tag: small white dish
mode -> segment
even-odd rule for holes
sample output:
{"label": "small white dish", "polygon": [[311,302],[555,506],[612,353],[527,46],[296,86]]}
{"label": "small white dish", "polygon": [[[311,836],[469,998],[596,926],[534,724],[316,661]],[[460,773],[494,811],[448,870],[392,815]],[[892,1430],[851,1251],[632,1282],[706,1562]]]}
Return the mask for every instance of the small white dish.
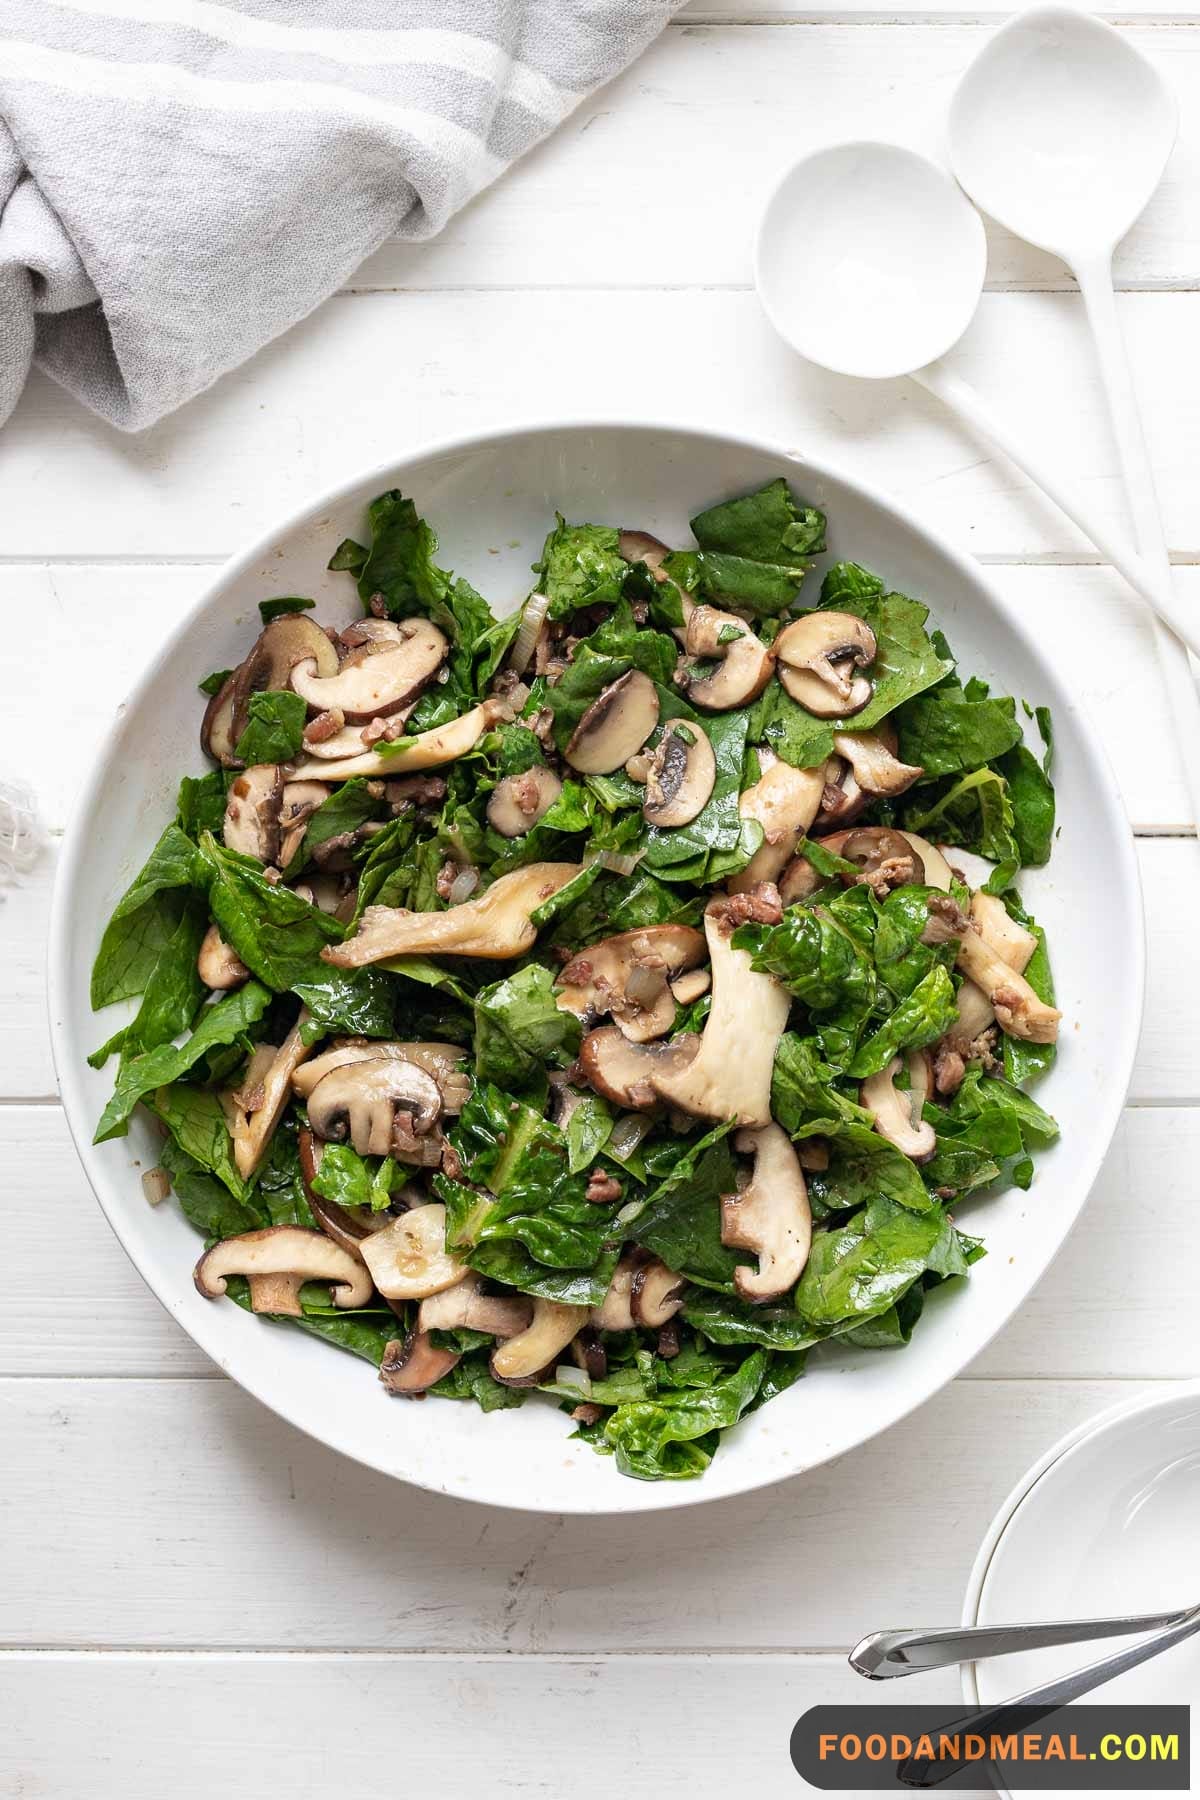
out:
{"label": "small white dish", "polygon": [[[1134,848],[1110,767],[1073,694],[1070,668],[1057,668],[980,567],[918,523],[911,512],[855,479],[775,445],[667,425],[609,423],[532,425],[437,445],[362,475],[306,505],[219,571],[123,705],[84,783],[62,858],[51,924],[48,973],[52,1044],[67,1118],[90,1181],[120,1241],[166,1309],[223,1370],[288,1421],[363,1464],[435,1491],[540,1512],[639,1512],[721,1499],[821,1465],[894,1424],[952,1379],[1012,1316],[1063,1244],[1093,1185],[1126,1096],[1142,1012],[1144,928]],[[85,1056],[121,1022],[120,1009],[99,1017],[88,1006],[88,974],[103,923],[173,813],[179,776],[201,773],[199,679],[240,659],[259,625],[255,602],[278,593],[313,596],[322,620],[346,623],[360,611],[352,582],[324,567],[342,537],[363,537],[366,503],[393,485],[412,495],[441,538],[442,559],[505,611],[525,597],[552,512],[646,529],[670,542],[687,543],[689,516],[715,501],[783,474],[829,517],[829,556],[856,559],[927,603],[970,674],[1053,712],[1060,829],[1051,864],[1022,878],[1026,902],[1047,928],[1064,1026],[1060,1058],[1037,1096],[1062,1124],[1062,1140],[1039,1159],[1034,1187],[971,1200],[961,1211],[964,1228],[985,1238],[988,1251],[967,1282],[935,1291],[911,1345],[895,1353],[829,1345],[802,1382],[731,1430],[707,1474],[693,1483],[638,1483],[569,1435],[569,1423],[549,1402],[485,1415],[467,1404],[389,1401],[366,1363],[196,1292],[191,1277],[199,1240],[175,1205],[147,1206],[138,1174],[157,1160],[157,1139],[147,1119],[135,1118],[129,1137],[93,1147],[90,1137],[111,1087],[112,1070],[89,1070]]]}
{"label": "small white dish", "polygon": [[[963,1625],[1108,1616],[1183,1607],[1200,1599],[1200,1381],[1167,1384],[1163,1390],[1121,1403],[1064,1436],[1023,1476],[997,1513],[975,1560],[964,1605]],[[1043,1649],[963,1666],[963,1693],[970,1705],[993,1705],[1128,1645],[1129,1639]],[[1193,1638],[1099,1688],[1089,1701],[1191,1705],[1200,1700],[1200,1639]]]}

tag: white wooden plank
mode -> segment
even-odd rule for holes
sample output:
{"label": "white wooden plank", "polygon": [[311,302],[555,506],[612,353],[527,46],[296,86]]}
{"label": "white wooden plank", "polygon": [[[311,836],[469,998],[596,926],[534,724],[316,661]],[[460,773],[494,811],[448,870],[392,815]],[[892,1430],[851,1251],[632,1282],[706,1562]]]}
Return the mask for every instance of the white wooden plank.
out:
{"label": "white wooden plank", "polygon": [[[969,7],[915,5],[904,8],[884,9],[873,0],[844,0],[836,6],[800,5],[794,0],[738,0],[722,7],[713,0],[690,0],[676,15],[676,24],[702,23],[753,24],[826,22],[838,24],[851,17],[872,24],[904,22],[915,25],[940,22],[947,25],[985,18],[994,30],[998,20],[1012,15],[1012,9],[1006,0],[981,0]],[[1132,0],[1118,8],[1090,7],[1086,10],[1116,25],[1141,21],[1172,24],[1192,22],[1200,16],[1194,7],[1156,4],[1156,0]]]}
{"label": "white wooden plank", "polygon": [[[169,629],[213,575],[211,567],[63,564],[0,566],[0,611],[22,616],[26,665],[55,662],[71,730],[45,731],[46,692],[14,668],[0,708],[0,769],[34,784],[47,826],[57,831],[65,824],[79,786],[79,770],[98,748],[131,687]],[[1072,669],[1072,677],[1114,764],[1130,817],[1140,831],[1174,830],[1192,822],[1153,648],[1148,613],[1113,572],[1099,567],[1037,567],[1025,565],[992,569],[991,577],[1017,617],[1036,622],[1050,660]],[[1200,568],[1182,568],[1177,575],[1181,594],[1200,610]],[[197,730],[204,702],[195,695]]]}
{"label": "white wooden plank", "polygon": [[[250,1794],[285,1793],[297,1800],[323,1800],[330,1792],[386,1790],[391,1769],[401,1791],[449,1800],[511,1795],[516,1800],[612,1800],[681,1800],[749,1789],[761,1800],[787,1800],[810,1787],[792,1770],[787,1747],[796,1719],[815,1704],[868,1705],[880,1691],[854,1675],[842,1657],[470,1658],[283,1656],[44,1655],[0,1658],[7,1727],[0,1737],[0,1794],[23,1800],[162,1800],[209,1800],[231,1784]],[[957,1676],[946,1672],[922,1680],[921,1700],[959,1711]]]}
{"label": "white wooden plank", "polygon": [[[1185,1376],[1194,1370],[1198,1351],[1193,1272],[1200,1239],[1193,1175],[1200,1160],[1200,1109],[1129,1108],[1083,1219],[1046,1277],[1009,1327],[973,1365],[972,1374],[996,1377],[1043,1376],[1084,1378]],[[7,1182],[6,1304],[0,1311],[0,1376],[217,1376],[214,1367],[158,1304],[126,1258],[91,1194],[59,1109],[11,1106],[0,1112]],[[55,1225],[56,1270],[52,1333],[47,1332],[47,1303],[41,1285],[47,1220]],[[962,1215],[970,1229],[970,1205]]]}
{"label": "white wooden plank", "polygon": [[[1141,1045],[1130,1097],[1137,1103],[1183,1103],[1200,1100],[1200,1082],[1195,1053],[1195,1021],[1200,1015],[1200,964],[1195,939],[1200,863],[1194,839],[1141,838],[1137,845],[1147,912],[1148,994]],[[0,1098],[37,1099],[57,1091],[50,1053],[43,988],[45,931],[53,862],[47,856],[24,885],[0,892],[0,964],[12,985],[6,995],[5,1030],[0,1035]],[[104,1020],[97,1017],[97,1043],[104,1037]],[[80,944],[80,955],[91,955],[91,945]]]}
{"label": "white wooden plank", "polygon": [[[658,417],[797,444],[895,492],[921,519],[976,553],[1019,560],[1087,548],[1049,504],[911,384],[850,382],[800,364],[775,337],[749,292],[530,292],[375,294],[338,298],[178,414],[136,438],[120,438],[43,377],[34,378],[0,441],[0,557],[181,557],[224,552],[351,473],[399,456],[436,436],[479,431],[551,411],[581,417]],[[1097,509],[1123,518],[1118,474],[1075,294],[988,295],[953,364],[1024,425],[1046,458],[1070,473]],[[1122,297],[1172,549],[1185,560],[1200,560],[1193,471],[1200,463],[1200,364],[1194,355],[1200,294],[1129,294]]]}
{"label": "white wooden plank", "polygon": [[[0,1381],[0,1432],[8,1467],[21,1473],[0,1492],[0,1642],[17,1647],[128,1646],[593,1651],[618,1648],[825,1649],[851,1645],[864,1630],[889,1621],[956,1619],[973,1553],[994,1510],[1025,1467],[1062,1432],[1142,1383],[960,1380],[886,1435],[825,1469],[737,1500],[641,1518],[634,1547],[622,1516],[550,1518],[486,1509],[404,1488],[333,1456],[224,1381]],[[838,1555],[831,1522],[854,1519],[853,1549]]]}
{"label": "white wooden plank", "polygon": [[[387,244],[350,280],[349,288],[749,285],[752,238],[767,194],[784,165],[822,144],[861,137],[894,139],[938,155],[947,105],[961,73],[997,24],[996,17],[886,16],[876,5],[865,18],[839,17],[831,8],[791,8],[793,22],[772,24],[773,5],[763,0],[752,28],[684,21],[669,29],[626,73],[586,101],[558,131],[426,245]],[[1183,132],[1160,191],[1121,249],[1117,279],[1129,287],[1194,284],[1200,274],[1200,224],[1193,201],[1199,160],[1194,132],[1200,80],[1189,26],[1140,25],[1128,30],[1129,39],[1153,57],[1180,98]],[[989,281],[996,287],[1071,286],[1062,264],[997,227],[992,230]],[[971,12],[1009,11],[997,0]],[[734,17],[741,8],[711,9]]]}

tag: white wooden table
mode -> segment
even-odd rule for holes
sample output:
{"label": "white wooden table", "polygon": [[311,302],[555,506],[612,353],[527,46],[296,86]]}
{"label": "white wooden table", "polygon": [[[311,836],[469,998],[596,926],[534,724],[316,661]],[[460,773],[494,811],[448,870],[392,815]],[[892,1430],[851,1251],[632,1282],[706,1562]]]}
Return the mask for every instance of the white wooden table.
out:
{"label": "white wooden table", "polygon": [[[316,489],[437,434],[563,412],[655,416],[758,431],[859,468],[987,563],[1073,673],[1120,773],[1147,887],[1150,1002],[1130,1103],[1084,1221],[1024,1311],[962,1378],[888,1435],[831,1467],[749,1498],[631,1521],[523,1517],[433,1498],[353,1467],[281,1424],[217,1373],[143,1290],[90,1197],[57,1104],[44,1020],[42,944],[53,857],[0,904],[5,1245],[0,1365],[0,1794],[71,1800],[207,1800],[231,1779],[247,1792],[401,1791],[439,1795],[708,1796],[749,1780],[764,1798],[794,1792],[787,1732],[810,1703],[865,1696],[843,1652],[866,1627],[955,1620],[977,1540],[1008,1486],[1055,1436],[1119,1396],[1197,1372],[1195,1172],[1200,1156],[1200,862],[1144,617],[1055,512],[914,389],[843,384],[791,361],[762,320],[749,285],[749,241],[763,192],[783,161],[826,138],[886,134],[929,145],[951,84],[995,18],[790,9],[786,0],[746,0],[730,9],[691,5],[644,59],[430,246],[383,249],[343,295],[177,417],[139,438],[116,436],[39,378],[0,438],[0,770],[32,778],[58,834],[83,765],[132,677],[213,564]],[[1160,194],[1119,255],[1119,281],[1179,583],[1200,603],[1200,25],[1159,11],[1122,27],[1156,58],[1182,99],[1183,137]],[[1103,507],[1121,508],[1117,474],[1070,279],[1053,261],[994,231],[988,296],[955,362],[1031,427]],[[50,1256],[57,1298],[40,1298]]]}

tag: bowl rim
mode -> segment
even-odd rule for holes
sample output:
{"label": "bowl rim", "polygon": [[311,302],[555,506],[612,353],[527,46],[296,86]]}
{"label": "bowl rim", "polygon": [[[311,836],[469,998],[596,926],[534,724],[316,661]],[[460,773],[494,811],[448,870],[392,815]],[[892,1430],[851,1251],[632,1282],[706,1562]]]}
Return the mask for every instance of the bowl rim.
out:
{"label": "bowl rim", "polygon": [[1145,1000],[1146,920],[1135,840],[1106,750],[1085,709],[1076,706],[1079,731],[1097,779],[1095,797],[1115,827],[1116,861],[1109,869],[1131,907],[1136,925],[1128,967],[1131,1027],[1119,1048],[1124,1068],[1118,1068],[1120,1099],[1107,1132],[1091,1134],[1080,1148],[1077,1204],[1050,1249],[1027,1260],[1023,1297],[979,1343],[949,1346],[946,1363],[936,1382],[914,1383],[901,1408],[814,1463],[799,1458],[791,1468],[756,1469],[749,1461],[741,1478],[714,1491],[704,1482],[625,1483],[632,1505],[600,1504],[580,1486],[579,1505],[542,1505],[535,1495],[496,1499],[485,1490],[401,1472],[381,1459],[331,1437],[293,1413],[287,1400],[272,1395],[270,1382],[222,1348],[220,1319],[202,1331],[182,1323],[121,1229],[119,1208],[106,1200],[104,1178],[92,1167],[91,1125],[65,1022],[65,999],[69,989],[74,891],[86,862],[89,840],[76,824],[94,809],[116,734],[147,698],[174,654],[219,592],[252,572],[278,543],[370,485],[393,486],[398,471],[420,463],[548,434],[580,436],[605,432],[693,439],[807,468],[815,475],[849,489],[905,532],[919,537],[970,585],[982,587],[1010,634],[1036,665],[1045,660],[1024,620],[1011,613],[987,569],[891,496],[841,465],[763,437],[669,420],[597,415],[583,419],[550,415],[515,421],[502,427],[422,440],[387,461],[361,468],[299,505],[217,566],[125,697],[100,745],[68,819],[49,908],[46,990],[52,1057],[68,1128],[89,1185],[113,1233],[151,1293],[219,1369],[283,1421],[320,1444],[373,1470],[427,1491],[521,1512],[620,1515],[700,1505],[769,1487],[849,1453],[900,1423],[956,1379],[1008,1322],[1045,1274],[1078,1222],[1107,1153],[1127,1099],[1141,1032]]}

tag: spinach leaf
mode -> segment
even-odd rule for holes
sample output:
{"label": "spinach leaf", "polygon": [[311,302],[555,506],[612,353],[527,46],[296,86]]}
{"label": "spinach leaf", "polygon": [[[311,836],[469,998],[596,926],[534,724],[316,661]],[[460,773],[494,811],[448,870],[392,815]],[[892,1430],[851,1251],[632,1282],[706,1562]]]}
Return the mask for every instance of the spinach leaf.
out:
{"label": "spinach leaf", "polygon": [[619,1406],[604,1424],[604,1436],[616,1453],[618,1467],[624,1474],[643,1479],[684,1479],[698,1476],[710,1462],[721,1431],[738,1421],[757,1393],[767,1368],[770,1353],[759,1348],[746,1356],[741,1365],[703,1391],[662,1393],[652,1402],[635,1402]]}
{"label": "spinach leaf", "polygon": [[117,1048],[128,1058],[166,1043],[189,1029],[206,990],[198,974],[197,955],[208,925],[207,907],[202,896],[190,893],[184,897],[178,923],[164,945],[144,989],[139,1009],[133,1021],[88,1058],[89,1065],[98,1069]]}
{"label": "spinach leaf", "polygon": [[590,604],[613,602],[619,597],[628,566],[618,553],[619,533],[615,528],[591,525],[568,525],[561,514],[556,514],[556,526],[546,539],[539,561],[532,566],[540,578],[537,591],[550,597],[549,618],[557,619]]}
{"label": "spinach leaf", "polygon": [[210,909],[224,939],[259,979],[278,992],[290,991],[300,982],[322,982],[331,970],[319,957],[324,944],[343,939],[345,927],[286,887],[269,883],[259,863],[219,844],[206,832],[200,839],[200,856],[208,874]]}
{"label": "spinach leaf", "polygon": [[665,558],[662,566],[674,582],[686,592],[721,607],[731,607],[759,618],[774,618],[795,602],[810,565],[802,562],[793,562],[785,566],[757,561],[716,551],[677,551]]}
{"label": "spinach leaf", "polygon": [[191,1037],[180,1048],[168,1043],[127,1059],[119,1071],[114,1090],[103,1113],[93,1141],[99,1143],[126,1134],[128,1119],[138,1101],[150,1091],[175,1083],[214,1047],[236,1042],[263,1014],[272,999],[267,989],[252,979],[240,989],[225,995],[204,1010]]}
{"label": "spinach leaf", "polygon": [[[588,1268],[576,1270],[551,1268],[538,1261],[516,1241],[488,1240],[458,1253],[467,1264],[488,1279],[502,1283],[523,1293],[569,1304],[592,1306],[602,1303],[609,1286],[618,1256],[616,1247],[605,1248]],[[435,1186],[441,1192],[445,1178],[435,1178]]]}
{"label": "spinach leaf", "polygon": [[970,702],[956,683],[947,683],[931,692],[908,701],[895,714],[901,758],[906,762],[921,765],[927,778],[961,773],[988,764],[1020,742],[1021,732],[1012,698],[987,698]]}
{"label": "spinach leaf", "polygon": [[941,1274],[965,1273],[966,1263],[942,1208],[934,1202],[925,1212],[915,1212],[886,1196],[875,1197],[843,1226],[818,1232],[795,1296],[798,1314],[815,1330],[835,1330],[871,1319],[887,1311],[929,1269]]}
{"label": "spinach leaf", "polygon": [[341,783],[318,808],[309,819],[302,847],[302,862],[310,859],[318,848],[335,838],[356,833],[362,825],[377,818],[383,809],[383,803],[371,795],[367,779],[360,777]]}
{"label": "spinach leaf", "polygon": [[472,1400],[485,1412],[514,1408],[524,1403],[528,1390],[510,1388],[495,1381],[490,1372],[490,1349],[478,1349],[468,1354],[429,1390],[432,1394],[446,1398]]}
{"label": "spinach leaf", "polygon": [[735,852],[740,845],[742,822],[739,804],[749,714],[744,709],[695,720],[693,728],[706,732],[713,749],[716,773],[711,795],[699,815],[688,824],[672,828],[652,828],[648,835],[644,866],[666,880],[680,879],[680,864],[688,864],[686,878],[700,885],[705,882],[705,875],[696,869],[707,870],[715,852]]}
{"label": "spinach leaf", "polygon": [[374,1038],[388,1038],[395,1032],[395,984],[383,970],[372,967],[344,970],[319,962],[305,978],[294,980],[292,990],[309,1010],[311,1017],[301,1030],[302,1041],[310,1045],[329,1033]]}
{"label": "spinach leaf", "polygon": [[1052,783],[1039,762],[1024,744],[1020,744],[998,759],[997,768],[1006,781],[1012,816],[1012,830],[1021,864],[1025,867],[1044,865],[1050,858],[1055,824],[1055,798]]}
{"label": "spinach leaf", "polygon": [[836,1135],[830,1138],[828,1169],[808,1172],[806,1178],[813,1214],[820,1219],[832,1212],[844,1212],[882,1196],[913,1212],[926,1213],[935,1203],[912,1160],[867,1125],[854,1120],[841,1124]]}
{"label": "spinach leaf", "polygon": [[704,510],[690,521],[697,544],[706,552],[722,552],[764,563],[787,564],[825,549],[825,516],[816,509],[798,506],[785,478],[779,477],[752,493]]}
{"label": "spinach leaf", "polygon": [[793,1351],[803,1349],[818,1341],[790,1305],[755,1305],[709,1290],[689,1289],[681,1312],[685,1320],[712,1343],[720,1345],[756,1345],[774,1349]]}
{"label": "spinach leaf", "polygon": [[161,1148],[160,1161],[171,1177],[172,1188],[184,1214],[197,1231],[207,1240],[216,1241],[262,1227],[270,1222],[267,1213],[258,1206],[254,1196],[238,1199],[210,1171],[208,1167],[190,1155],[172,1138],[168,1138]]}
{"label": "spinach leaf", "polygon": [[307,703],[302,696],[289,690],[269,690],[252,693],[248,703],[248,722],[236,746],[236,756],[248,766],[288,762],[300,754],[303,744],[303,733],[307,715]]}
{"label": "spinach leaf", "polygon": [[286,596],[273,598],[259,602],[258,607],[264,626],[278,616],[312,610],[315,606],[315,601],[310,598],[294,596]]}
{"label": "spinach leaf", "polygon": [[772,1073],[771,1116],[794,1138],[835,1134],[851,1123],[870,1127],[870,1114],[852,1099],[839,1092],[835,1085],[837,1071],[822,1059],[816,1041],[788,1031],[780,1040]]}
{"label": "spinach leaf", "polygon": [[745,1257],[721,1244],[719,1196],[736,1191],[736,1167],[726,1138],[732,1124],[725,1121],[681,1152],[677,1140],[648,1150],[645,1158],[651,1179],[662,1177],[656,1189],[617,1219],[622,1230],[639,1245],[654,1252],[667,1266],[697,1282],[732,1294],[734,1270]]}
{"label": "spinach leaf", "polygon": [[895,1008],[886,1020],[857,1050],[848,1071],[853,1077],[861,1079],[881,1071],[895,1054],[903,1050],[921,1048],[937,1040],[949,1029],[957,1017],[955,990],[949,972],[939,964],[932,969]]}
{"label": "spinach leaf", "polygon": [[331,1143],[324,1146],[320,1166],[311,1184],[316,1194],[345,1208],[367,1207],[377,1211],[388,1207],[393,1187],[401,1185],[401,1177],[393,1158],[363,1158],[349,1145]]}
{"label": "spinach leaf", "polygon": [[1020,851],[1014,832],[1014,816],[1005,778],[994,770],[983,768],[954,779],[930,791],[923,790],[903,812],[903,828],[935,838],[940,842],[968,848],[1000,865],[993,879],[1007,888],[1020,865]]}
{"label": "spinach leaf", "polygon": [[873,940],[873,954],[879,978],[892,994],[902,997],[909,995],[935,966],[953,967],[956,951],[954,942],[934,947],[923,943],[922,938],[930,922],[929,904],[938,891],[922,884],[895,888],[878,909]]}
{"label": "spinach leaf", "polygon": [[213,770],[201,778],[183,776],[178,793],[176,821],[181,831],[194,841],[202,831],[221,832],[225,814],[227,782],[225,771]]}
{"label": "spinach leaf", "polygon": [[236,1199],[246,1201],[249,1185],[239,1174],[233,1158],[232,1144],[218,1096],[211,1090],[179,1082],[143,1096],[145,1105],[166,1127],[179,1150],[218,1179]]}
{"label": "spinach leaf", "polygon": [[786,910],[779,925],[744,924],[733,933],[733,947],[749,952],[754,970],[772,975],[810,1008],[811,1021],[826,1058],[843,1067],[852,1057],[858,1036],[875,1003],[878,985],[872,962],[859,943],[833,916],[829,908],[794,906]]}
{"label": "spinach leaf", "polygon": [[186,889],[204,886],[195,844],[174,824],[167,826],[143,868],[118,903],[103,934],[91,976],[90,998],[93,1009],[143,994],[159,959],[174,938],[187,903]]}
{"label": "spinach leaf", "polygon": [[589,1169],[608,1143],[615,1122],[611,1108],[605,1100],[596,1094],[586,1093],[576,1097],[564,1127],[568,1150],[568,1167],[573,1174]]}
{"label": "spinach leaf", "polygon": [[[1020,1086],[1044,1073],[1055,1062],[1056,1044],[1041,1045],[1003,1035],[1003,1057],[1006,1077],[1012,1084]],[[1019,905],[1011,894],[1006,896],[1006,904],[1011,914],[1033,932],[1038,941],[1032,957],[1024,972],[1025,978],[1040,998],[1051,1004],[1055,1001],[1055,991],[1044,931]]]}
{"label": "spinach leaf", "polygon": [[574,1015],[558,1008],[551,973],[535,963],[479,991],[475,998],[475,1071],[478,1079],[511,1090],[543,1077],[547,1067],[566,1067],[579,1052],[580,1024]]}

